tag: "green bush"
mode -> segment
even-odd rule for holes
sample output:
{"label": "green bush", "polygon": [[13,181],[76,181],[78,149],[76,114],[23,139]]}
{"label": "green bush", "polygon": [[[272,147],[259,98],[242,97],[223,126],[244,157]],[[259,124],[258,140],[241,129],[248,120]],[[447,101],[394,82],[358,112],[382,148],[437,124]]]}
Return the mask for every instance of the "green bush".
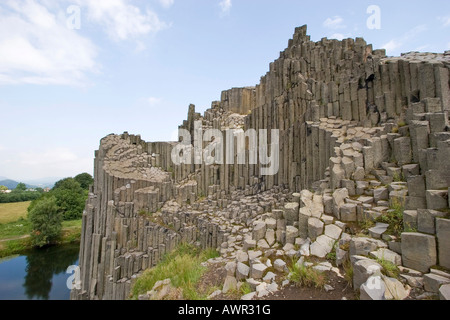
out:
{"label": "green bush", "polygon": [[31,223],[31,239],[34,246],[39,247],[55,243],[61,234],[62,228],[63,215],[58,209],[56,202],[56,198],[52,197],[41,200],[35,205],[32,210],[29,211],[28,218]]}

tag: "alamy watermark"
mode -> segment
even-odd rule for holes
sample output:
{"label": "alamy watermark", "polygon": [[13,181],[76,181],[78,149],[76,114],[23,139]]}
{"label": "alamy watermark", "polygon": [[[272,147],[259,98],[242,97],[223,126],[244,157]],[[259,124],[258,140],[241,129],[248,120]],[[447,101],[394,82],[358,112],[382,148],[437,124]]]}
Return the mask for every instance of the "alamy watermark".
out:
{"label": "alamy watermark", "polygon": [[[279,129],[274,129],[270,131],[270,144],[268,143],[269,137],[269,131],[266,129],[261,129],[257,132],[254,128],[245,131],[241,129],[228,129],[223,132],[217,129],[209,129],[204,131],[202,125],[202,121],[196,121],[194,124],[194,138],[188,130],[180,129],[178,135],[181,141],[173,148],[171,156],[172,160],[175,165],[187,164],[206,165],[224,164],[229,165],[237,164],[242,165],[248,164],[253,165],[259,164],[261,166],[260,171],[261,175],[265,176],[277,174],[279,170]],[[204,142],[210,143],[204,148]]]}
{"label": "alamy watermark", "polygon": [[368,29],[373,30],[380,30],[381,28],[381,9],[379,6],[375,5],[370,5],[367,9],[367,14],[370,14],[366,24]]}
{"label": "alamy watermark", "polygon": [[66,12],[68,16],[66,20],[66,25],[68,29],[73,30],[80,30],[81,28],[81,10],[80,6],[74,5],[72,5],[67,8]]}
{"label": "alamy watermark", "polygon": [[77,289],[80,290],[81,288],[81,278],[80,267],[75,265],[72,265],[67,268],[66,272],[67,274],[71,274],[73,275],[69,276],[66,282],[66,285],[69,290]]}

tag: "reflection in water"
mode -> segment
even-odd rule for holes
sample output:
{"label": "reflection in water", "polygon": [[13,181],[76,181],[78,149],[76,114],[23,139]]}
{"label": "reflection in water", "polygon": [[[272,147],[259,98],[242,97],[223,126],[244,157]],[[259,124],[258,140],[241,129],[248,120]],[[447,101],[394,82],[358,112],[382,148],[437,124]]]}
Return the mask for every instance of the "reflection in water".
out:
{"label": "reflection in water", "polygon": [[0,300],[5,299],[68,299],[69,291],[66,285],[66,281],[71,274],[66,274],[67,267],[77,264],[79,252],[79,245],[64,245],[66,246],[44,248],[40,250],[34,250],[29,252],[24,256],[18,257],[9,261],[3,261],[0,265]]}
{"label": "reflection in water", "polygon": [[25,289],[25,293],[28,299],[41,299],[48,300],[50,291],[52,288],[52,280],[53,276],[66,272],[68,266],[75,264],[78,259],[79,249],[78,245],[76,246],[52,247],[32,251],[27,256],[27,263],[25,281],[23,285]]}

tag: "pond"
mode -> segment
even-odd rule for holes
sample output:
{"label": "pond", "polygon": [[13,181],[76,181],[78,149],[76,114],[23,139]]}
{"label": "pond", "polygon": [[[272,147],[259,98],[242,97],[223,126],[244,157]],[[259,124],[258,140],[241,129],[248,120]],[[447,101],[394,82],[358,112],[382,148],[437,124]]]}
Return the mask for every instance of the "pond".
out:
{"label": "pond", "polygon": [[79,256],[79,244],[53,247],[30,251],[23,255],[0,259],[0,300],[70,300],[70,291],[67,286],[67,281],[73,273],[66,273],[67,268],[72,265],[77,265]]}

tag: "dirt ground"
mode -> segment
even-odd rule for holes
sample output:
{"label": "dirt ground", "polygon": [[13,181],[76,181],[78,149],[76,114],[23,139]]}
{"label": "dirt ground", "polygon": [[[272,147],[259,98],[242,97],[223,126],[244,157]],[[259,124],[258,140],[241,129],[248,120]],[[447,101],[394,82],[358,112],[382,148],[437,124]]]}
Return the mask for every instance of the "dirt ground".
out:
{"label": "dirt ground", "polygon": [[[345,279],[338,277],[336,273],[332,272],[327,272],[327,284],[333,287],[334,290],[327,292],[323,289],[319,289],[302,287],[298,287],[292,284],[280,289],[277,293],[261,298],[257,298],[254,300],[271,300],[275,301],[280,300],[294,301],[321,300],[341,300],[344,298],[347,300],[353,300],[357,299],[353,290]],[[207,288],[216,287],[215,290],[220,289],[223,284],[226,277],[226,271],[223,265],[216,265],[214,266],[210,266],[207,272],[203,276],[199,285],[199,292],[206,292]],[[214,298],[214,300],[235,300],[240,298],[236,293],[225,295],[222,294]],[[341,270],[341,274],[343,274],[343,270]]]}

